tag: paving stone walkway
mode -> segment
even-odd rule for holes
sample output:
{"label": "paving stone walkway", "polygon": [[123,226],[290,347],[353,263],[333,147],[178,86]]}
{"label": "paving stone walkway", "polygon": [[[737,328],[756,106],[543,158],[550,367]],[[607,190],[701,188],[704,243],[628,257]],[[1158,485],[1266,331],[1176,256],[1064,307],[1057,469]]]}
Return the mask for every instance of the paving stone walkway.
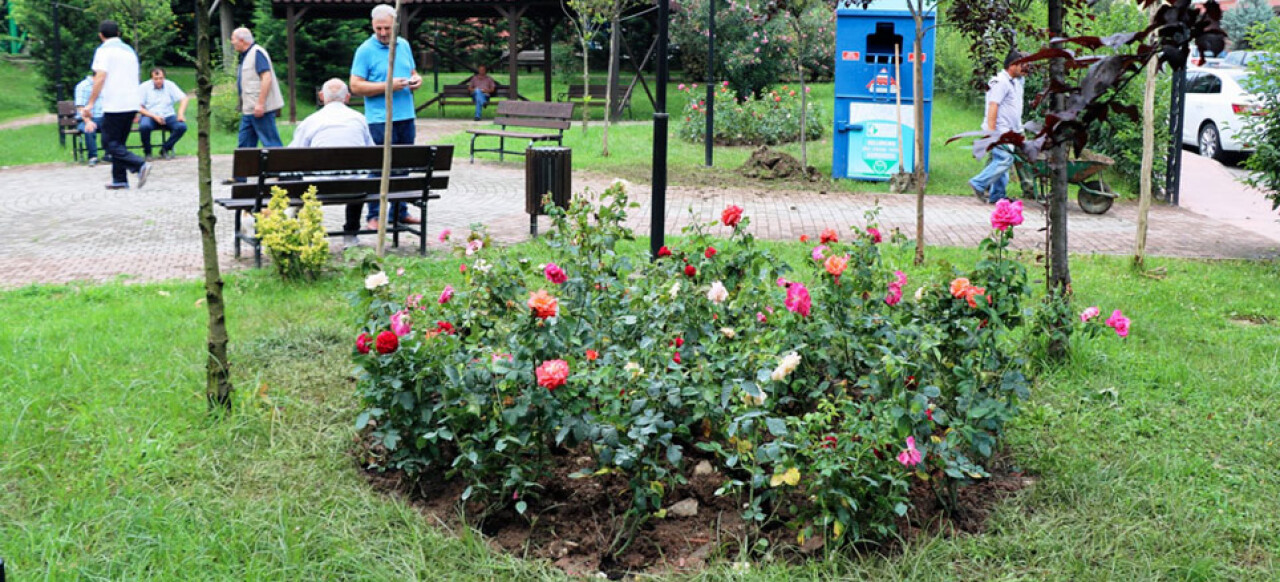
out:
{"label": "paving stone walkway", "polygon": [[[148,281],[202,276],[202,256],[197,221],[196,160],[187,157],[158,163],[145,189],[106,191],[110,166],[89,167],[61,163],[0,169],[0,255],[0,287],[79,281]],[[865,212],[879,204],[882,229],[915,235],[915,200],[911,195],[861,195],[752,189],[672,187],[668,194],[667,233],[674,234],[692,221],[712,221],[728,203],[740,204],[752,219],[751,229],[759,238],[789,240],[830,227],[844,231],[850,225],[863,225]],[[465,156],[457,156],[449,190],[429,207],[429,252],[444,250],[434,237],[445,228],[462,233],[473,223],[486,223],[495,239],[506,243],[529,239],[529,220],[523,212],[524,169],[521,161],[467,163]],[[1152,208],[1149,253],[1154,256],[1217,258],[1274,258],[1280,255],[1280,235],[1257,232],[1181,208],[1158,205]],[[991,208],[967,197],[930,196],[926,204],[926,241],[931,245],[974,246],[988,233]],[[1131,254],[1137,213],[1135,203],[1119,203],[1105,216],[1086,215],[1073,205],[1070,217],[1070,247],[1074,253]],[[231,255],[231,214],[218,210],[217,234],[223,269],[252,268],[252,254],[237,259]],[[1042,247],[1043,210],[1032,202],[1016,244],[1024,248]],[[629,190],[642,207],[631,213],[630,224],[639,233],[648,233],[650,189],[636,184]],[[611,182],[607,177],[587,174],[574,176],[575,191],[587,187],[600,191]],[[230,156],[222,155],[213,159],[214,180],[230,174]],[[342,212],[331,212],[325,223],[338,229]],[[417,244],[410,235],[400,252],[410,254]],[[227,196],[227,187],[214,185],[214,197]],[[343,248],[340,238],[330,239],[335,251]],[[372,236],[363,236],[360,244],[372,245]],[[544,217],[539,228],[550,227]]]}

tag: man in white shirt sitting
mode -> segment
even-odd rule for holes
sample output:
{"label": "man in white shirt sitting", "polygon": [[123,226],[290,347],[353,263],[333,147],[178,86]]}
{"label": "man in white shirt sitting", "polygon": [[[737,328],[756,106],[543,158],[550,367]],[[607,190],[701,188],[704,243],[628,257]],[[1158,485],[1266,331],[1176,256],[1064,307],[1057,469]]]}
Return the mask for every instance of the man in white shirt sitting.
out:
{"label": "man in white shirt sitting", "polygon": [[[174,82],[166,79],[164,70],[158,66],[150,70],[151,80],[140,84],[141,107],[139,111],[139,131],[145,157],[150,159],[152,150],[151,141],[151,132],[161,126],[169,129],[170,137],[161,145],[160,154],[162,158],[169,159],[173,158],[173,147],[186,132],[185,113],[189,98]],[[179,103],[176,112],[174,103]]]}
{"label": "man in white shirt sitting", "polygon": [[[341,79],[331,78],[323,84],[320,94],[323,107],[303,120],[295,129],[290,147],[350,147],[375,145],[364,115],[346,106],[350,94],[347,86]],[[362,204],[347,204],[344,243],[348,245],[356,245]]]}

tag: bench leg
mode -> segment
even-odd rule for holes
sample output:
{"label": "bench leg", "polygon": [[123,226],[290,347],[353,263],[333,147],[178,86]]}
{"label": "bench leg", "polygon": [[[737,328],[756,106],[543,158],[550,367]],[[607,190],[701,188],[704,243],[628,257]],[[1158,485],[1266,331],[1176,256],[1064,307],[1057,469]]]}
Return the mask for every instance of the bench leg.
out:
{"label": "bench leg", "polygon": [[531,236],[536,238],[538,234],[537,230],[538,228],[537,217],[537,213],[530,214],[530,232]]}
{"label": "bench leg", "polygon": [[505,149],[505,136],[500,136],[500,151],[499,149],[500,157],[500,162],[504,161]]}
{"label": "bench leg", "polygon": [[233,243],[234,251],[234,256],[239,259],[241,255],[241,240],[240,236],[241,230],[241,222],[242,218],[240,209],[235,210],[234,227]]}
{"label": "bench leg", "polygon": [[475,144],[476,138],[480,136],[474,133],[470,144],[470,163],[474,163]]}
{"label": "bench leg", "polygon": [[428,219],[428,205],[426,201],[424,201],[420,208],[421,222],[419,226],[420,252],[420,256],[426,256],[426,238]]}
{"label": "bench leg", "polygon": [[389,211],[393,215],[392,222],[393,232],[392,230],[393,246],[394,248],[398,248],[399,244],[399,236],[401,228],[401,225],[398,217],[399,213],[394,211],[396,207],[394,203],[388,202],[390,206]]}
{"label": "bench leg", "polygon": [[261,268],[262,258],[261,241],[255,237],[254,245],[255,249],[255,268]]}

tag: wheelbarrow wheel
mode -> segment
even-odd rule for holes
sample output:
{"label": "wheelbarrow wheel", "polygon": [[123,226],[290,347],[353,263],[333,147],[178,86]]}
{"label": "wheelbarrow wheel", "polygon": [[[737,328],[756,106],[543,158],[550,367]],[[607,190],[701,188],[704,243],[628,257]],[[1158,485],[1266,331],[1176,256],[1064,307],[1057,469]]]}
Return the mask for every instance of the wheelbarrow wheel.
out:
{"label": "wheelbarrow wheel", "polygon": [[1078,189],[1078,204],[1085,213],[1098,215],[1106,213],[1112,205],[1114,200],[1114,195],[1108,184],[1099,180],[1083,182]]}

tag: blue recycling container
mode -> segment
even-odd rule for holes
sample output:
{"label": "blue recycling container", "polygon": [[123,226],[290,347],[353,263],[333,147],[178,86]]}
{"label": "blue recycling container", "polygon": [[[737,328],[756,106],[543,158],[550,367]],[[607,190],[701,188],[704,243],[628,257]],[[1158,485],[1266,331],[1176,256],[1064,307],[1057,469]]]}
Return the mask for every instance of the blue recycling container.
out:
{"label": "blue recycling container", "polygon": [[[914,95],[913,50],[915,24],[905,0],[875,0],[865,9],[853,2],[841,0],[837,8],[833,173],[833,177],[883,182],[899,170],[899,130],[901,134],[904,171],[910,172],[915,170],[914,147],[915,131],[923,131],[925,139],[924,168],[928,172],[935,57],[935,36],[936,12],[925,14],[924,23],[927,31],[920,56],[923,61],[923,95]],[[918,98],[924,104],[924,127],[915,128],[913,107]],[[901,90],[901,111],[897,109],[897,94]],[[901,63],[895,63],[895,44]],[[894,64],[900,64],[900,79]],[[898,118],[900,111],[902,124],[899,129]]]}

